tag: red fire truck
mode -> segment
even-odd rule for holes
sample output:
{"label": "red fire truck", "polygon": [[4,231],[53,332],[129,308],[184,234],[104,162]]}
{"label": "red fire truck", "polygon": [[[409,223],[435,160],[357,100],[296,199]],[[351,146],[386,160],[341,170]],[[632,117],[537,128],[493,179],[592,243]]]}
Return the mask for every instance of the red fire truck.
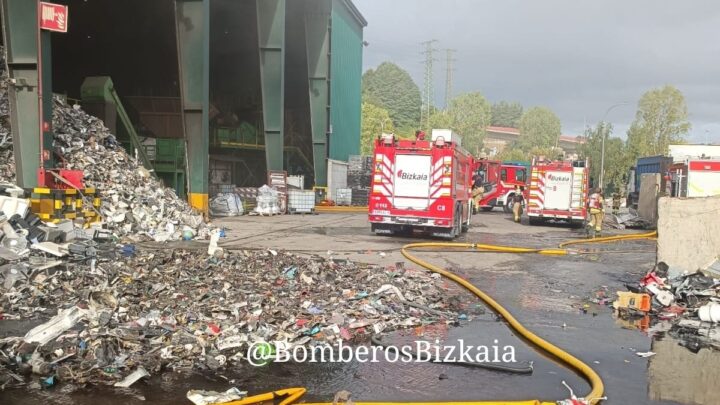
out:
{"label": "red fire truck", "polygon": [[520,186],[525,187],[527,178],[527,171],[525,167],[520,165],[515,164],[503,163],[499,161],[485,160],[479,160],[476,165],[476,173],[481,176],[484,189],[483,197],[478,204],[483,211],[490,211],[495,207],[502,207],[506,213],[512,212],[512,197],[515,193],[515,186]]}
{"label": "red fire truck", "polygon": [[461,137],[449,130],[440,130],[434,129],[430,140],[398,140],[391,134],[385,134],[376,141],[374,153],[374,166],[372,186],[369,202],[369,219],[373,231],[378,234],[391,234],[402,231],[422,232],[445,238],[453,238],[468,229],[472,212],[471,190],[472,172],[474,165],[474,158],[461,147]]}
{"label": "red fire truck", "polygon": [[675,197],[703,197],[720,195],[720,159],[714,158],[689,158],[682,161],[674,163],[670,167],[666,177],[667,180],[665,192],[669,195]]}
{"label": "red fire truck", "polygon": [[589,178],[589,161],[576,160],[558,161],[533,160],[530,177],[527,210],[530,224],[538,224],[548,219],[558,219],[567,221],[575,225],[581,224],[585,221],[587,213],[586,203],[588,198]]}

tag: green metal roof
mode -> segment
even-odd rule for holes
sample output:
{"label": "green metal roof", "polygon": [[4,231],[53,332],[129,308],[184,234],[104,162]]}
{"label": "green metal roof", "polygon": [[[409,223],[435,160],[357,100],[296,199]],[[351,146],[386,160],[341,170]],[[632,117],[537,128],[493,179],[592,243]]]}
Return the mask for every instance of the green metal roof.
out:
{"label": "green metal roof", "polygon": [[364,17],[351,0],[342,0],[342,2],[348,9],[348,10],[356,20],[362,27],[366,27],[368,24],[367,20]]}

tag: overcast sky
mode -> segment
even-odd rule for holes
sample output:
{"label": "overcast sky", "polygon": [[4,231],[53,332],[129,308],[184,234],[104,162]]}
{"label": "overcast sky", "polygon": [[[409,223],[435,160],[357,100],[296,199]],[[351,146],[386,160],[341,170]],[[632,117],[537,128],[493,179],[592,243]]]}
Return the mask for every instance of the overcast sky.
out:
{"label": "overcast sky", "polygon": [[409,71],[418,85],[422,86],[424,68],[420,42],[436,38],[437,59],[434,67],[436,104],[443,107],[445,90],[445,48],[455,49],[454,93],[479,91],[493,102],[501,100],[518,101],[526,107],[541,105],[550,107],[561,118],[564,134],[581,134],[585,123],[593,125],[602,119],[609,107],[622,102],[631,104],[614,108],[606,117],[615,127],[614,135],[623,137],[633,119],[640,96],[651,88],[671,83],[685,94],[693,127],[689,138],[690,142],[720,142],[720,1],[623,0],[524,0],[353,0],[368,21],[364,36],[368,43],[364,55],[364,69],[372,68],[384,61],[392,61]]}

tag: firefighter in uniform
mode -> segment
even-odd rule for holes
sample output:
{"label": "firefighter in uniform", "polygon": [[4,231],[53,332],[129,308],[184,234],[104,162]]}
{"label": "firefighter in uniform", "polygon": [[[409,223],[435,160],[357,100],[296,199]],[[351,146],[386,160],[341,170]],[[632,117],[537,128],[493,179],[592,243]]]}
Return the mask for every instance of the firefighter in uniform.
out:
{"label": "firefighter in uniform", "polygon": [[523,210],[522,206],[524,201],[524,195],[523,197],[524,187],[517,185],[515,187],[515,192],[512,198],[513,200],[513,206],[512,208],[514,216],[514,221],[519,223],[520,221]]}
{"label": "firefighter in uniform", "polygon": [[473,176],[472,191],[473,204],[473,208],[476,212],[480,210],[480,201],[482,200],[484,193],[484,188],[483,184],[484,180],[484,175],[483,177],[482,172],[478,172]]}
{"label": "firefighter in uniform", "polygon": [[612,213],[615,215],[619,214],[620,206],[621,206],[622,196],[621,194],[616,192],[612,194]]}
{"label": "firefighter in uniform", "polygon": [[602,189],[597,187],[589,197],[588,206],[590,217],[590,221],[588,225],[588,233],[593,235],[593,237],[598,237],[601,235],[604,212],[603,213],[604,200],[602,194]]}

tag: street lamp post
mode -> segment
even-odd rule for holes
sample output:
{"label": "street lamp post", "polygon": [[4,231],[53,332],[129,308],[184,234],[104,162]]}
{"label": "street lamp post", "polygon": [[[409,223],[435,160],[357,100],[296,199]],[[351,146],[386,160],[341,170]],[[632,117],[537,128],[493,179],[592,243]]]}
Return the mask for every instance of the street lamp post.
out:
{"label": "street lamp post", "polygon": [[381,134],[384,133],[384,128],[385,124],[387,121],[391,121],[391,119],[389,118],[384,118],[381,123]]}
{"label": "street lamp post", "polygon": [[605,121],[610,111],[617,107],[631,104],[628,102],[623,102],[612,105],[608,108],[605,113],[601,122],[603,127],[601,153],[601,167],[599,183],[600,188],[604,190],[604,173],[605,151],[605,140],[607,136],[606,125]]}

